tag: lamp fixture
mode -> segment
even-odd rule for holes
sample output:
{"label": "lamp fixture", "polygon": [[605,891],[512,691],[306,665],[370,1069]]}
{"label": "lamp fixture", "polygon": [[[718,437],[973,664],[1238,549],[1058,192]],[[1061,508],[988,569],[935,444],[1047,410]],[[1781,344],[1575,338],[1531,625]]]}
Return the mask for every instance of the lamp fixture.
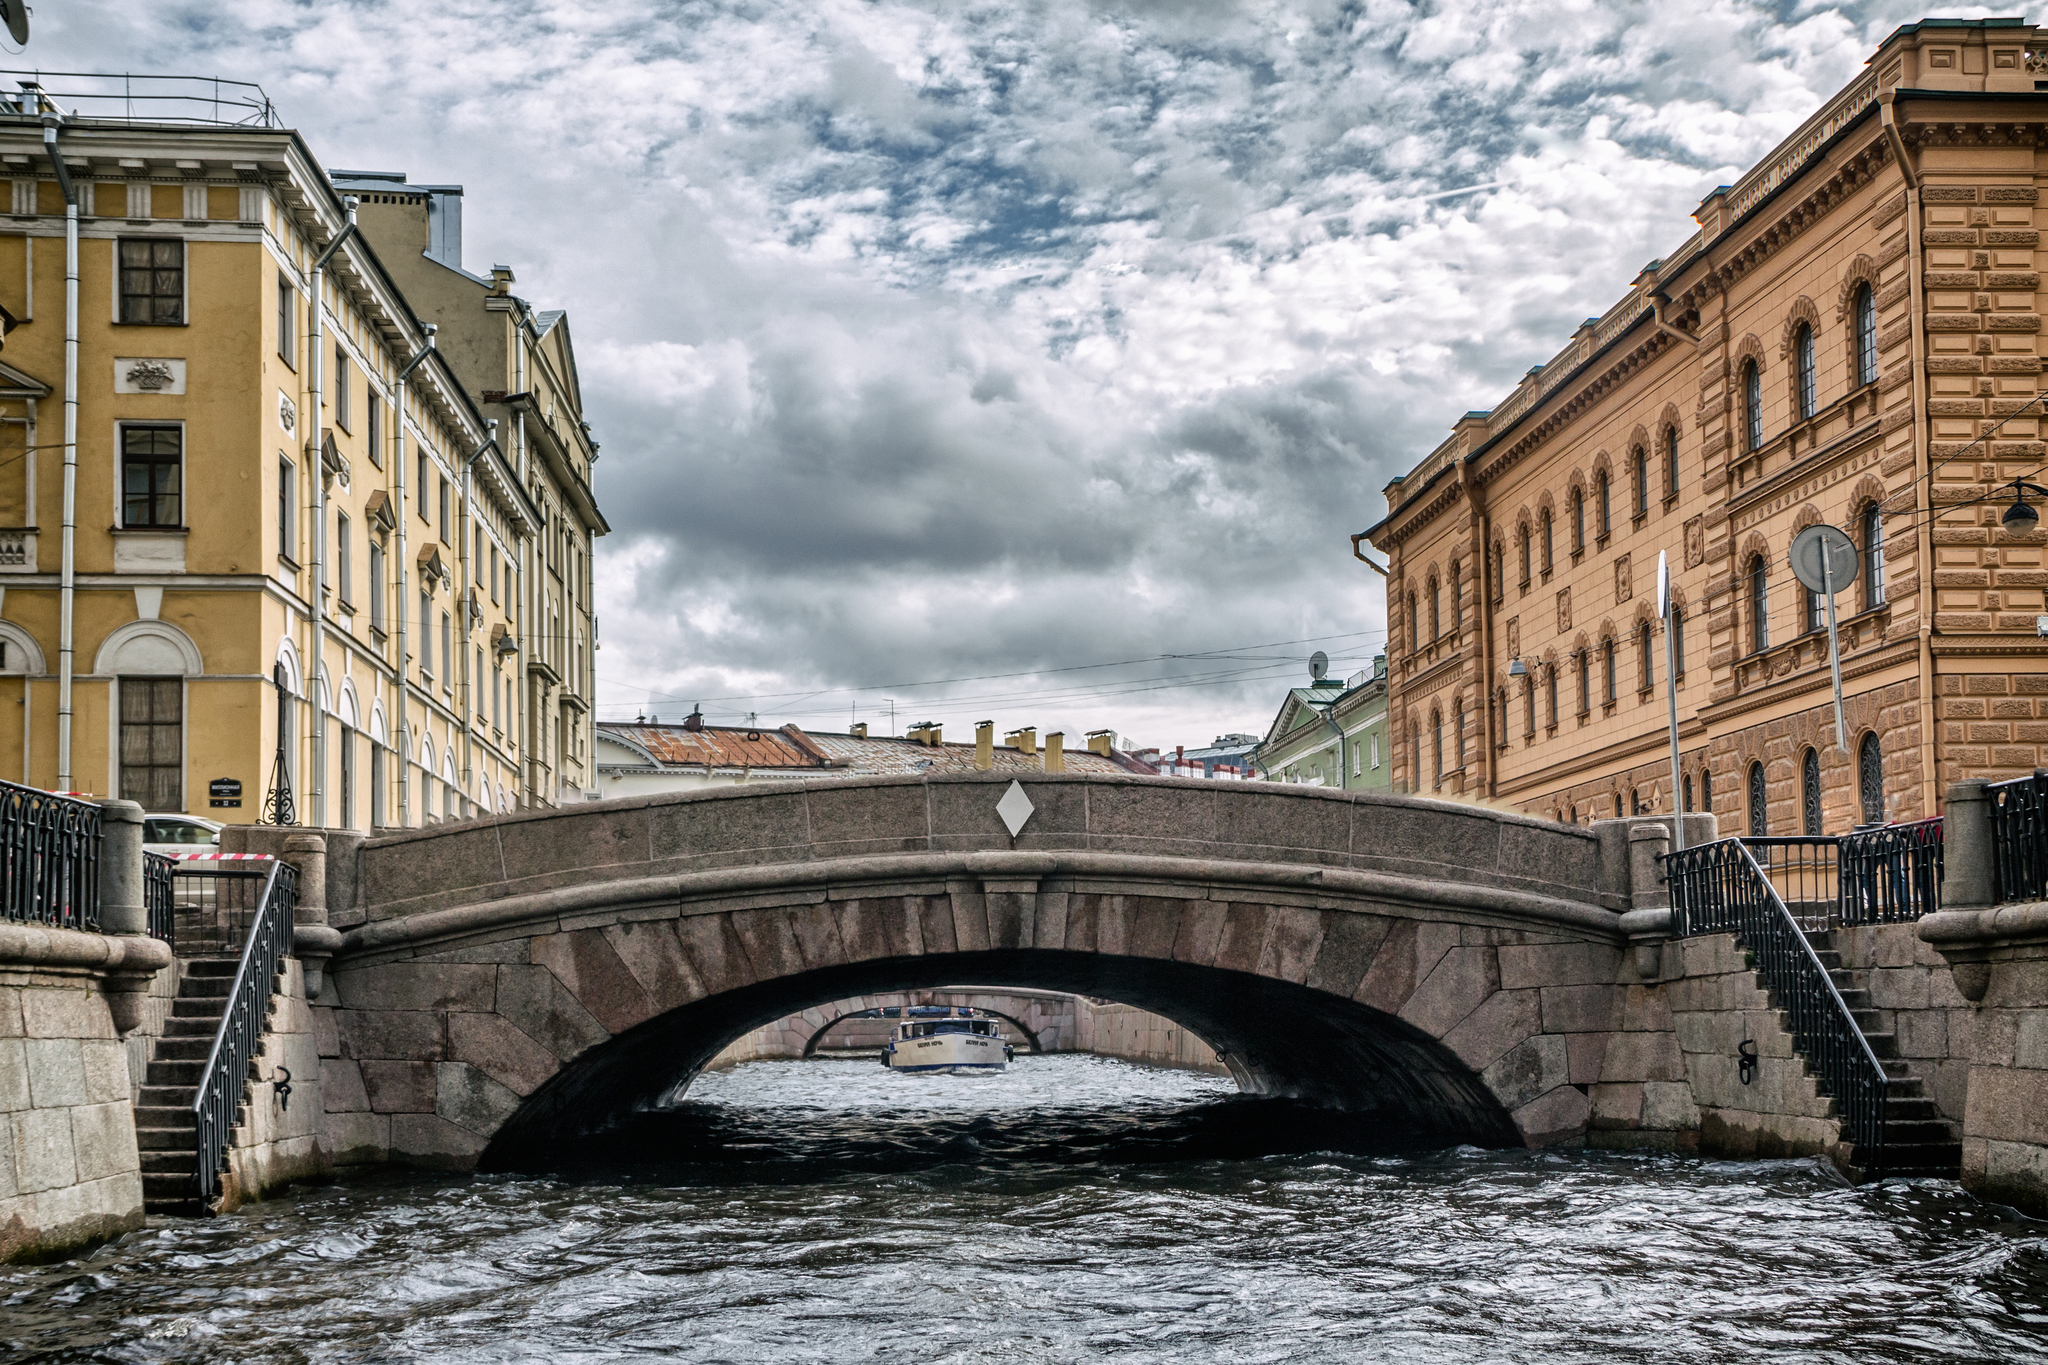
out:
{"label": "lamp fixture", "polygon": [[1512,678],[1525,677],[1528,673],[1528,668],[1521,659],[1515,658],[1509,663],[1508,676]]}
{"label": "lamp fixture", "polygon": [[2001,518],[2002,527],[2008,532],[2017,535],[2027,534],[2036,528],[2039,518],[2035,508],[2026,502],[2026,494],[2030,491],[2048,500],[2048,488],[2015,478],[2009,486],[2015,490],[2015,503],[2004,511]]}

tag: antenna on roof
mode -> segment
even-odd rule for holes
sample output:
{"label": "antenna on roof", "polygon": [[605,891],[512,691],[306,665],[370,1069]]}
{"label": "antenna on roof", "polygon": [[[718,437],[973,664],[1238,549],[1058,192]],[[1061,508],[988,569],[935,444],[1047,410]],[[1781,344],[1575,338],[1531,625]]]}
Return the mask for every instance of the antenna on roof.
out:
{"label": "antenna on roof", "polygon": [[25,46],[29,39],[29,12],[24,0],[0,0],[0,19],[4,19],[6,29],[15,42]]}
{"label": "antenna on roof", "polygon": [[1311,655],[1309,661],[1309,670],[1314,681],[1320,682],[1326,677],[1329,665],[1329,660],[1326,653],[1319,650]]}

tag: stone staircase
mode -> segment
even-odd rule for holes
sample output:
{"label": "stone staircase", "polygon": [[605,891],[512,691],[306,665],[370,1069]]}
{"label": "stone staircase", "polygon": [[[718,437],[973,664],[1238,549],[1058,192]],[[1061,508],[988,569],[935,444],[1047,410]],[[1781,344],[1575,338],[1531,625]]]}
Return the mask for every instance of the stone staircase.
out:
{"label": "stone staircase", "polygon": [[194,1215],[206,1212],[197,1198],[197,1137],[193,1109],[202,1071],[224,1015],[238,962],[231,958],[187,960],[163,1037],[154,1040],[136,1115],[146,1213]]}
{"label": "stone staircase", "polygon": [[[1860,971],[1845,968],[1832,930],[1806,933],[1809,941],[1888,1077],[1882,1168],[1886,1176],[1939,1176],[1953,1179],[1959,1175],[1962,1147],[1956,1126],[1942,1116],[1936,1102],[1926,1094],[1924,1082],[1910,1073],[1910,1063],[1899,1057],[1895,1034],[1884,1029],[1885,1014],[1873,1008]],[[1851,1165],[1868,1171],[1873,1155],[1859,1145],[1851,1156]]]}

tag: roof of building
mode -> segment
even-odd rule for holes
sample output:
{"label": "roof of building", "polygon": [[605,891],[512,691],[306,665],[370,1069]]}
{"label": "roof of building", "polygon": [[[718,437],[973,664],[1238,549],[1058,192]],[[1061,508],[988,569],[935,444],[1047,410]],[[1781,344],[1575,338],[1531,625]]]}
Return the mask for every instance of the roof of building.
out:
{"label": "roof of building", "polygon": [[[597,736],[641,753],[649,765],[664,769],[719,768],[776,772],[791,776],[913,775],[975,772],[975,744],[958,742],[929,745],[917,739],[880,736],[865,737],[844,733],[808,733],[791,724],[774,729],[707,725],[693,731],[680,723],[598,721]],[[1064,750],[1065,771],[1077,773],[1134,771],[1128,763],[1084,748]],[[1013,746],[993,747],[994,772],[1043,772],[1043,754],[1026,754]],[[600,768],[617,771],[626,765],[599,763]]]}

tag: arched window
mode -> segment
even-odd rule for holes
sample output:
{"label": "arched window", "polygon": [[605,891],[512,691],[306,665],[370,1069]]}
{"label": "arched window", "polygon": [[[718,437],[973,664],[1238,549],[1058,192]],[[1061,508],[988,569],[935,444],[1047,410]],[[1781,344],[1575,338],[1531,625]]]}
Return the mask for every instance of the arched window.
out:
{"label": "arched window", "polygon": [[1639,663],[1639,691],[1648,692],[1654,685],[1653,650],[1653,627],[1647,622],[1643,622],[1638,629]]}
{"label": "arched window", "polygon": [[1648,454],[1639,446],[1631,451],[1633,486],[1632,490],[1634,515],[1640,517],[1647,514],[1649,498]]}
{"label": "arched window", "polygon": [[1548,690],[1547,699],[1547,725],[1554,730],[1559,721],[1558,692],[1557,674],[1555,664],[1547,665],[1545,672]]}
{"label": "arched window", "polygon": [[1533,738],[1536,727],[1535,678],[1533,674],[1524,678],[1525,722],[1525,737]]}
{"label": "arched window", "polygon": [[1684,618],[1682,609],[1678,604],[1672,603],[1669,627],[1671,633],[1672,653],[1672,666],[1674,679],[1682,680],[1685,670]]}
{"label": "arched window", "polygon": [[1408,649],[1411,654],[1419,648],[1419,639],[1418,605],[1416,595],[1412,589],[1407,596]]}
{"label": "arched window", "polygon": [[1874,383],[1877,378],[1877,312],[1872,287],[1867,283],[1859,286],[1855,296],[1855,313],[1857,340],[1857,382],[1859,386]]}
{"label": "arched window", "polygon": [[1858,786],[1863,821],[1867,824],[1880,824],[1886,821],[1880,742],[1875,732],[1866,733],[1859,746],[1858,757]]}
{"label": "arched window", "polygon": [[1452,628],[1454,632],[1462,632],[1462,575],[1461,564],[1455,560],[1451,563],[1449,585]]}
{"label": "arched window", "polygon": [[1746,451],[1759,450],[1763,442],[1762,391],[1760,369],[1754,360],[1745,363],[1742,374],[1743,410]]}
{"label": "arched window", "polygon": [[1665,496],[1669,499],[1675,499],[1679,494],[1678,432],[1675,426],[1665,428]]}
{"label": "arched window", "polygon": [[1583,490],[1575,485],[1570,492],[1570,503],[1572,523],[1572,548],[1574,552],[1582,552],[1585,547],[1585,502]]}
{"label": "arched window", "polygon": [[1692,813],[1694,809],[1694,787],[1692,775],[1688,773],[1683,776],[1683,809],[1685,813]]}
{"label": "arched window", "polygon": [[1440,787],[1443,774],[1443,732],[1441,712],[1432,712],[1434,786]]}
{"label": "arched window", "polygon": [[1702,768],[1700,776],[1701,809],[1706,812],[1713,812],[1713,801],[1711,775],[1711,769]]}
{"label": "arched window", "polygon": [[1802,586],[1803,610],[1803,632],[1810,633],[1821,631],[1825,626],[1825,602],[1822,594],[1806,589]]}
{"label": "arched window", "polygon": [[1455,752],[1457,767],[1462,770],[1466,762],[1466,735],[1465,718],[1462,699],[1454,703],[1454,732]]}
{"label": "arched window", "polygon": [[1768,614],[1768,565],[1762,554],[1752,557],[1749,571],[1750,589],[1750,605],[1752,616],[1752,646],[1754,651],[1761,652],[1769,647]]}
{"label": "arched window", "polygon": [[1815,338],[1811,325],[1801,324],[1795,338],[1798,409],[1801,419],[1812,417],[1817,409],[1816,390]]}
{"label": "arched window", "polygon": [[1609,477],[1606,471],[1602,470],[1595,475],[1597,537],[1604,541],[1611,533],[1611,503]]}
{"label": "arched window", "polygon": [[1554,567],[1553,525],[1552,512],[1546,507],[1540,511],[1540,524],[1542,567],[1544,573],[1549,574]]}
{"label": "arched window", "polygon": [[1615,640],[1610,636],[1602,640],[1604,671],[1604,702],[1610,706],[1617,701],[1617,652]]}
{"label": "arched window", "polygon": [[1438,582],[1433,575],[1428,583],[1429,617],[1430,630],[1429,639],[1433,642],[1441,635],[1440,596],[1441,598]]}
{"label": "arched window", "polygon": [[1419,793],[1423,789],[1422,774],[1423,758],[1420,743],[1420,722],[1411,718],[1409,742],[1410,770],[1413,782],[1413,790]]}
{"label": "arched window", "polygon": [[1531,535],[1528,527],[1525,523],[1518,530],[1518,542],[1520,573],[1519,584],[1525,588],[1529,583],[1531,578]]}
{"label": "arched window", "polygon": [[1880,504],[1874,501],[1866,506],[1862,518],[1862,529],[1864,581],[1864,608],[1870,609],[1883,604],[1885,600],[1884,559],[1884,529]]}
{"label": "arched window", "polygon": [[1576,656],[1578,668],[1579,714],[1583,716],[1590,713],[1592,703],[1591,684],[1591,650],[1580,650]]}
{"label": "arched window", "polygon": [[1748,775],[1749,823],[1750,837],[1768,837],[1767,792],[1763,765],[1759,762],[1752,762]]}
{"label": "arched window", "polygon": [[1817,751],[1810,746],[1805,752],[1802,762],[1802,815],[1803,833],[1811,838],[1821,836],[1823,821],[1820,766]]}

